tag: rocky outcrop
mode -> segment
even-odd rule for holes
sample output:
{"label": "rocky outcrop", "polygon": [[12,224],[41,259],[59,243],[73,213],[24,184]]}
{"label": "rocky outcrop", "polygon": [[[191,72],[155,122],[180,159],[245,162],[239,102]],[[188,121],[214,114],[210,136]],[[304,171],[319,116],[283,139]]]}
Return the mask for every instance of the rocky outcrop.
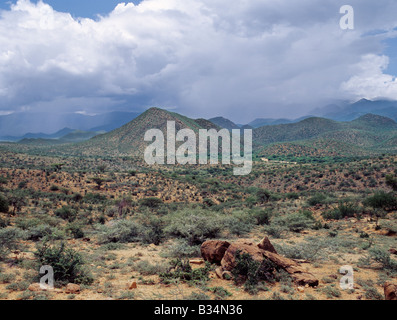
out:
{"label": "rocky outcrop", "polygon": [[204,259],[211,262],[220,263],[221,267],[217,269],[217,277],[224,278],[224,273],[226,272],[230,273],[236,265],[236,256],[237,252],[249,254],[255,261],[261,262],[265,259],[269,259],[271,261],[279,268],[283,269],[289,273],[297,285],[302,286],[307,286],[315,287],[319,285],[319,280],[312,274],[303,269],[296,261],[279,255],[267,237],[265,237],[258,245],[249,240],[239,240],[232,244],[223,244],[218,241],[209,241],[203,244],[201,250]]}
{"label": "rocky outcrop", "polygon": [[226,251],[221,261],[221,265],[224,271],[232,271],[236,264],[236,255],[238,251],[242,254],[246,253],[250,255],[253,259],[259,262],[263,262],[263,250],[253,243],[247,240],[242,240],[230,245]]}
{"label": "rocky outcrop", "polygon": [[263,249],[263,250],[277,254],[277,252],[273,246],[268,238],[269,237],[264,237],[261,242],[259,242],[257,246],[261,249]]}
{"label": "rocky outcrop", "polygon": [[386,282],[384,286],[385,301],[386,300],[397,300],[397,285],[393,284],[389,282]]}
{"label": "rocky outcrop", "polygon": [[201,254],[204,260],[209,262],[212,263],[220,264],[223,257],[226,251],[229,247],[230,243],[226,241],[216,240],[211,240],[204,242],[201,247]]}

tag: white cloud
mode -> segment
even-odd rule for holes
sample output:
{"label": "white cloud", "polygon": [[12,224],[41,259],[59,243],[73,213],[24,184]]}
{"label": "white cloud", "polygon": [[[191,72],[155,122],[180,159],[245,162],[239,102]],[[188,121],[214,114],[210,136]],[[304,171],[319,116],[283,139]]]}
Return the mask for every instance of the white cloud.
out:
{"label": "white cloud", "polygon": [[356,71],[356,75],[352,77],[346,82],[342,83],[342,89],[346,91],[354,94],[358,97],[369,99],[384,98],[397,99],[397,80],[395,76],[389,75],[384,73],[389,64],[389,58],[383,55],[379,56],[370,54],[362,57],[361,61],[353,67]]}
{"label": "white cloud", "polygon": [[[356,10],[356,30],[346,32],[339,29],[339,5],[332,0],[321,1],[321,5],[316,0],[244,1],[207,0],[145,0],[138,5],[122,2],[109,14],[96,21],[89,19],[74,20],[70,14],[55,11],[48,5],[40,2],[36,5],[27,0],[20,0],[10,10],[1,12],[0,23],[0,110],[19,110],[28,106],[38,110],[44,110],[97,113],[110,108],[141,107],[155,105],[173,108],[188,115],[203,116],[230,115],[238,120],[247,121],[259,116],[294,116],[309,111],[314,105],[330,98],[352,97],[360,94],[394,96],[395,80],[384,74],[377,58],[383,59],[381,40],[390,34],[362,37],[364,33],[376,29],[386,29],[389,33],[396,25],[397,3],[385,0],[378,1],[356,0],[350,2]],[[349,67],[358,63],[366,70],[364,77],[362,69]]]}

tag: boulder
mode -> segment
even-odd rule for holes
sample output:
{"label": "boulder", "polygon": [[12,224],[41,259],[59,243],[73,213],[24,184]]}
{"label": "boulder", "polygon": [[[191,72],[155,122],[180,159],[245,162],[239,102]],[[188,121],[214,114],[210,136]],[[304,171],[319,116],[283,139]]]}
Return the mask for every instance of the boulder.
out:
{"label": "boulder", "polygon": [[66,287],[65,293],[70,294],[75,294],[80,293],[81,287],[80,289],[80,285],[69,283]]}
{"label": "boulder", "polygon": [[221,265],[224,271],[232,271],[236,264],[235,256],[239,250],[241,254],[245,253],[249,254],[253,259],[261,263],[264,259],[263,254],[265,251],[261,249],[256,245],[252,242],[245,240],[240,240],[235,243],[230,245],[226,251],[221,262]]}
{"label": "boulder", "polygon": [[271,252],[277,254],[277,252],[274,247],[271,243],[268,237],[264,237],[261,242],[257,245],[260,249]]}
{"label": "boulder", "polygon": [[223,257],[226,251],[229,247],[230,243],[226,241],[216,240],[211,240],[204,242],[201,247],[201,254],[204,260],[209,262],[212,263],[220,264]]}
{"label": "boulder", "polygon": [[384,286],[385,301],[386,300],[397,300],[397,285],[393,284],[389,282],[386,282]]}
{"label": "boulder", "polygon": [[34,283],[30,285],[29,284],[28,290],[32,291],[33,292],[38,292],[43,291],[39,283]]}
{"label": "boulder", "polygon": [[234,269],[236,265],[236,256],[237,252],[249,254],[252,258],[252,259],[261,263],[265,258],[270,260],[279,268],[281,268],[288,272],[294,280],[297,285],[302,286],[309,286],[314,287],[318,286],[319,281],[315,276],[304,269],[294,260],[279,255],[267,237],[266,237],[258,244],[253,243],[251,240],[245,240],[243,239],[231,244],[225,241],[212,240],[204,242],[201,248],[201,253],[204,259],[212,263],[220,263],[221,267],[216,270],[217,276],[222,279]]}
{"label": "boulder", "polygon": [[132,283],[129,288],[129,290],[132,290],[137,289],[137,283],[136,282],[132,282]]}
{"label": "boulder", "polygon": [[304,270],[298,263],[293,260],[265,250],[264,255],[266,257],[274,263],[279,267],[287,271],[291,276],[294,280],[297,285],[315,287],[319,285],[319,280],[312,274]]}

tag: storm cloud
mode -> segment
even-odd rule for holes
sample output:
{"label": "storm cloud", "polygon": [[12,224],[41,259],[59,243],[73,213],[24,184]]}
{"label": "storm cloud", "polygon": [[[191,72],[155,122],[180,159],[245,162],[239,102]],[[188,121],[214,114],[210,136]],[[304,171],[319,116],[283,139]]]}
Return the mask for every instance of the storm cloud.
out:
{"label": "storm cloud", "polygon": [[141,110],[153,106],[163,107],[194,117],[210,117],[223,115],[241,123],[259,117],[298,117],[331,100],[386,97],[397,99],[397,86],[395,76],[386,74],[389,58],[384,55],[385,47],[383,40],[396,37],[397,18],[397,2],[385,0],[354,0],[349,3],[355,9],[355,30],[342,30],[339,25],[340,7],[347,3],[331,0],[230,1],[220,0],[144,0],[139,5],[120,3],[111,13],[95,20],[86,18],[73,18],[70,14],[58,12],[44,2],[32,3],[28,0],[20,0],[8,10],[0,11],[0,113],[28,111],[60,113],[67,112],[98,113],[115,110]]}

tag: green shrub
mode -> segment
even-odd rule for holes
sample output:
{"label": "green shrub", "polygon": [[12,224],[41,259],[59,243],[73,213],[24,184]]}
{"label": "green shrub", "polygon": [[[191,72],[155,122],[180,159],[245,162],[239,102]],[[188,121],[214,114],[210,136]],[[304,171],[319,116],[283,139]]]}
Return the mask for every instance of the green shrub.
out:
{"label": "green shrub", "polygon": [[169,265],[167,264],[152,264],[148,261],[147,260],[143,260],[138,262],[133,266],[134,270],[145,276],[153,275],[157,275],[168,271],[169,269]]}
{"label": "green shrub", "polygon": [[63,285],[69,283],[84,284],[88,285],[93,282],[93,278],[84,268],[84,261],[79,253],[70,248],[66,248],[63,243],[59,246],[55,246],[51,247],[45,243],[41,246],[39,246],[34,254],[39,260],[41,266],[47,265],[52,267],[54,271],[54,279],[56,283]]}
{"label": "green shrub", "polygon": [[27,232],[27,236],[28,240],[37,241],[41,240],[45,238],[49,240],[59,240],[64,238],[64,236],[62,232],[61,232],[56,228],[50,226],[46,224],[42,224],[40,225],[34,226],[28,229]]}
{"label": "green shrub", "polygon": [[202,284],[209,281],[209,272],[211,269],[211,265],[207,262],[204,268],[201,268],[193,270],[188,260],[184,261],[180,259],[177,259],[171,262],[171,266],[168,271],[160,274],[160,279],[162,283],[168,284],[177,281],[187,282],[193,284]]}
{"label": "green shrub", "polygon": [[235,235],[240,236],[249,232],[250,232],[255,224],[255,218],[246,212],[242,211],[234,211],[231,215],[224,220],[226,227],[229,229],[230,233]]}
{"label": "green shrub", "polygon": [[397,261],[391,258],[391,256],[390,252],[382,248],[378,247],[374,247],[374,248],[369,249],[368,253],[366,257],[360,259],[359,261],[361,265],[368,266],[373,262],[380,264],[383,269],[393,270],[397,271]]}
{"label": "green shrub", "polygon": [[390,186],[393,190],[393,191],[397,191],[397,177],[393,177],[392,175],[387,175],[386,178],[386,185]]}
{"label": "green shrub", "polygon": [[384,300],[384,295],[381,294],[376,288],[367,286],[365,288],[364,286],[365,292],[365,298],[369,300]]}
{"label": "green shrub", "polygon": [[340,297],[341,295],[341,293],[339,289],[330,285],[328,286],[327,286],[322,289],[323,293],[325,293],[328,299],[329,298]]}
{"label": "green shrub", "polygon": [[148,197],[150,198],[147,198],[140,200],[140,205],[146,207],[153,208],[157,208],[164,203],[163,202],[161,199],[153,197]]}
{"label": "green shrub", "polygon": [[208,291],[213,292],[217,300],[225,299],[226,298],[230,296],[232,296],[232,294],[228,291],[222,287],[211,287],[213,288],[208,288]]}
{"label": "green shrub", "polygon": [[364,204],[366,206],[373,207],[371,208],[378,209],[382,209],[388,211],[396,210],[397,208],[397,197],[392,193],[387,193],[383,191],[380,191],[375,194],[365,199]]}
{"label": "green shrub", "polygon": [[118,243],[116,242],[125,243],[135,242],[139,241],[142,229],[142,227],[135,222],[130,220],[119,220],[114,222],[109,226],[105,226],[101,225],[98,229],[99,234],[98,239],[99,243],[103,244],[110,243]]}
{"label": "green shrub", "polygon": [[306,229],[314,227],[316,222],[312,215],[311,211],[302,211],[286,215],[277,217],[272,220],[271,225],[282,227],[286,228],[293,232],[300,232]]}
{"label": "green shrub", "polygon": [[68,206],[63,206],[62,208],[55,211],[54,213],[56,216],[61,218],[70,222],[72,222],[76,219],[77,215],[77,211]]}
{"label": "green shrub", "polygon": [[2,228],[4,229],[0,229],[0,260],[1,260],[5,259],[8,254],[11,250],[16,250],[20,248],[19,240],[21,240],[22,239],[24,235],[19,229],[15,228]]}
{"label": "green shrub", "polygon": [[358,205],[348,201],[341,201],[336,208],[323,212],[322,215],[325,219],[332,220],[338,220],[342,219],[346,217],[351,217],[358,216],[360,212],[360,208]]}
{"label": "green shrub", "polygon": [[260,190],[258,190],[256,194],[257,200],[260,203],[265,203],[269,202],[271,195],[270,191],[262,189]]}
{"label": "green shrub", "polygon": [[76,222],[72,223],[69,223],[66,228],[65,230],[75,239],[80,239],[85,237],[85,234],[83,230],[83,226],[81,223],[77,223]]}
{"label": "green shrub", "polygon": [[152,244],[159,245],[163,241],[165,237],[164,230],[164,221],[162,218],[152,214],[150,214],[143,217],[140,222],[142,224],[141,241],[146,244]]}
{"label": "green shrub", "polygon": [[209,238],[216,238],[219,234],[223,226],[223,222],[218,213],[196,209],[186,209],[175,213],[168,215],[168,225],[165,229],[165,232],[172,236],[183,238],[187,239],[190,245],[201,244]]}
{"label": "green shrub", "polygon": [[106,196],[99,194],[88,193],[88,194],[84,196],[83,201],[84,199],[84,202],[92,204],[97,204],[105,202],[107,200]]}
{"label": "green shrub", "polygon": [[270,220],[273,214],[273,213],[272,209],[268,208],[270,209],[266,209],[254,210],[252,215],[256,220],[256,224],[259,225],[268,225],[270,224]]}
{"label": "green shrub", "polygon": [[319,193],[316,194],[307,200],[309,201],[307,201],[310,206],[315,206],[321,204],[325,204],[326,202],[327,196],[323,194]]}
{"label": "green shrub", "polygon": [[237,251],[235,257],[236,264],[232,272],[236,285],[240,283],[243,279],[244,282],[245,280],[244,287],[247,292],[251,294],[256,294],[258,291],[257,287],[260,281],[267,281],[271,282],[275,280],[276,265],[266,258],[261,262],[254,260],[249,254],[245,253],[241,253],[241,251]]}
{"label": "green shrub", "polygon": [[197,257],[201,256],[200,245],[190,245],[188,241],[185,239],[176,239],[172,244],[167,247],[167,251],[163,254],[165,257],[174,258],[183,258],[181,259],[188,258]]}

